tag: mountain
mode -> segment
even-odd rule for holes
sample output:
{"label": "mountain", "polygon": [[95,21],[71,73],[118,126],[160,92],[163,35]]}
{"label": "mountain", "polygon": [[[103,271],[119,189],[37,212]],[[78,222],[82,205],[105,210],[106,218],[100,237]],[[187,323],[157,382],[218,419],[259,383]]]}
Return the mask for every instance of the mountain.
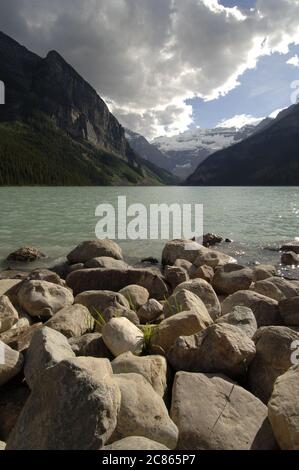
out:
{"label": "mountain", "polygon": [[212,129],[206,129],[196,128],[175,136],[169,137],[158,137],[151,143],[154,147],[169,158],[171,165],[168,169],[175,175],[184,180],[194,172],[200,163],[204,162],[208,156],[218,150],[222,149],[242,140],[250,135],[255,130],[255,126],[247,125],[240,129],[232,128],[223,128],[219,127]]}
{"label": "mountain", "polygon": [[237,186],[245,185],[270,186],[299,185],[299,103],[282,111],[274,120],[266,122],[249,137],[241,142],[213,154],[208,159],[198,166],[196,170],[186,181],[186,185],[228,185]]}
{"label": "mountain", "polygon": [[125,134],[128,141],[133,150],[140,155],[146,160],[168,171],[172,171],[173,164],[172,166],[171,158],[157,148],[153,145],[149,143],[147,139],[141,135],[128,129],[125,129]]}
{"label": "mountain", "polygon": [[49,52],[46,58],[42,58],[26,49],[8,36],[0,32],[0,78],[5,84],[5,105],[0,105],[0,184],[82,184],[86,185],[121,184],[161,184],[173,182],[173,177],[166,172],[145,161],[132,150],[125,137],[125,131],[97,93],[56,51]]}

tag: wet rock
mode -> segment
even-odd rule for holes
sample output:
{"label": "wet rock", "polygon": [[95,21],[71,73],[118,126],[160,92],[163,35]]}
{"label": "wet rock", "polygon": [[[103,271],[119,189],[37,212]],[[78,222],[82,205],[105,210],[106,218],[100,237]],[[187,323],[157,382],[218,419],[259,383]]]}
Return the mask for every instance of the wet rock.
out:
{"label": "wet rock", "polygon": [[299,242],[290,242],[284,245],[280,248],[280,251],[291,252],[298,254],[299,254]]}
{"label": "wet rock", "polygon": [[298,266],[299,264],[299,255],[293,252],[286,252],[282,254],[281,259],[281,263],[288,266]]}
{"label": "wet rock", "polygon": [[292,366],[291,359],[292,350],[291,346],[294,341],[299,340],[299,334],[286,327],[276,327],[265,327],[258,330],[254,338],[256,346],[256,355],[249,368],[248,381],[251,392],[266,404],[271,396],[276,379],[287,371]]}
{"label": "wet rock", "polygon": [[141,262],[142,263],[149,263],[155,265],[155,264],[159,264],[159,260],[155,258],[151,257],[147,257],[149,258],[142,259]]}
{"label": "wet rock", "polygon": [[8,254],[7,261],[26,262],[33,262],[43,258],[46,258],[46,255],[41,252],[37,249],[33,247],[26,246],[20,248],[14,252],[9,255]]}
{"label": "wet rock", "polygon": [[104,325],[102,329],[102,335],[104,343],[114,356],[116,357],[122,354],[130,351],[137,355],[140,354],[143,348],[143,333],[132,323],[128,319],[124,318],[114,318]]}
{"label": "wet rock", "polygon": [[267,407],[249,392],[224,377],[218,376],[181,372],[176,375],[173,390],[173,396],[171,410],[171,417],[178,427],[179,433],[178,450],[274,450],[276,446],[272,431],[267,418]]}
{"label": "wet rock", "polygon": [[222,311],[223,315],[231,312],[234,307],[240,306],[244,306],[250,308],[253,312],[255,316],[257,323],[258,327],[264,326],[277,325],[282,325],[283,323],[279,310],[278,306],[278,302],[270,298],[260,294],[253,291],[246,290],[244,291],[239,291],[226,298],[222,304]]}
{"label": "wet rock", "polygon": [[181,370],[193,372],[216,373],[222,373],[232,378],[240,377],[245,375],[249,366],[255,355],[255,346],[252,340],[239,328],[234,325],[224,324],[215,324],[210,326],[196,335],[183,337],[178,338],[169,351],[167,357],[170,363],[175,370]]}
{"label": "wet rock", "polygon": [[167,389],[167,363],[165,358],[159,355],[154,355],[142,357],[137,357],[130,352],[120,355],[111,363],[114,374],[122,374],[133,373],[142,375],[151,385],[155,391],[159,396],[164,397]]}
{"label": "wet rock", "polygon": [[299,365],[297,365],[288,370],[285,374],[280,376],[275,383],[273,394],[268,405],[269,413],[269,419],[271,423],[274,434],[279,445],[282,450],[299,450],[299,403],[298,399],[299,393]]}
{"label": "wet rock", "polygon": [[159,318],[163,313],[163,307],[158,301],[154,299],[151,299],[139,309],[137,313],[139,319],[141,323],[145,324],[153,322]]}
{"label": "wet rock", "polygon": [[88,309],[82,305],[77,305],[68,306],[62,309],[54,315],[51,319],[47,321],[45,325],[52,329],[57,331],[64,335],[67,338],[75,337],[79,337],[85,334],[85,333],[92,332],[94,328],[94,320],[90,313]]}
{"label": "wet rock", "polygon": [[69,289],[44,281],[26,281],[18,291],[17,298],[20,305],[31,317],[40,317],[49,318],[63,308],[72,304],[73,304],[74,300],[72,293]]}
{"label": "wet rock", "polygon": [[195,311],[188,311],[186,312],[182,312],[172,316],[162,321],[154,330],[150,341],[151,351],[152,351],[158,354],[166,355],[171,347],[180,336],[189,336],[198,333],[207,327],[206,319],[203,320],[200,314]]}
{"label": "wet rock", "polygon": [[72,349],[76,356],[80,357],[87,356],[85,357],[106,358],[112,361],[113,356],[110,352],[106,346],[100,333],[91,333],[75,338],[70,338],[69,343]]}
{"label": "wet rock", "polygon": [[118,292],[121,294],[126,298],[130,305],[131,309],[136,311],[145,304],[146,304],[149,299],[149,292],[144,287],[137,285],[129,285]]}
{"label": "wet rock", "polygon": [[257,330],[257,324],[256,319],[251,309],[244,307],[239,306],[234,308],[231,312],[217,319],[215,323],[225,323],[230,324],[239,328],[245,333],[247,334],[249,338],[253,338]]}
{"label": "wet rock", "polygon": [[109,257],[113,258],[117,260],[122,260],[123,258],[121,249],[114,241],[110,240],[93,240],[83,242],[77,246],[74,250],[70,252],[67,256],[68,261],[72,264],[81,263],[85,263],[92,259],[100,257]]}
{"label": "wet rock", "polygon": [[223,242],[223,238],[221,236],[213,234],[214,233],[208,233],[203,236],[203,246],[207,247],[214,246]]}
{"label": "wet rock", "polygon": [[23,363],[23,355],[16,351],[11,348],[4,343],[0,341],[0,387],[8,382],[14,377],[19,374],[22,369]]}
{"label": "wet rock", "polygon": [[18,313],[10,301],[8,297],[3,295],[4,296],[0,296],[0,333],[4,332],[8,330],[13,327],[13,325],[17,322],[19,318]]}
{"label": "wet rock", "polygon": [[213,287],[218,294],[223,295],[229,295],[234,293],[240,290],[248,290],[252,284],[253,276],[253,271],[249,268],[245,268],[236,264],[228,264],[224,266],[216,269],[213,279],[212,283]]}
{"label": "wet rock", "polygon": [[287,326],[292,326],[299,327],[299,296],[288,299],[280,300],[279,304],[279,308],[281,316],[284,322]]}
{"label": "wet rock", "polygon": [[166,407],[163,400],[154,390],[147,380],[139,374],[122,374],[114,376],[121,390],[121,406],[117,422],[117,426],[110,441],[116,441],[131,436],[139,435],[160,443],[171,449],[176,447],[178,436],[178,432],[177,428],[170,418]]}
{"label": "wet rock", "polygon": [[138,436],[131,436],[126,438],[125,438],[106,446],[101,450],[106,451],[124,451],[141,450],[145,451],[146,450],[154,451],[155,450],[169,450],[168,447],[147,438]]}
{"label": "wet rock", "polygon": [[120,390],[112,374],[112,370],[109,361],[105,359],[85,358],[76,358],[70,360],[66,360],[46,370],[35,384],[35,387],[25,405],[17,423],[11,434],[7,444],[7,449],[12,450],[98,450],[104,446],[115,429],[120,403]]}
{"label": "wet rock", "polygon": [[175,289],[174,294],[175,294],[183,290],[189,291],[196,295],[205,305],[213,321],[221,315],[221,308],[220,303],[214,290],[209,283],[202,279],[196,279],[191,281],[186,282],[180,285]]}
{"label": "wet rock", "polygon": [[180,284],[189,280],[189,276],[186,270],[182,268],[173,266],[166,266],[164,270],[164,275],[167,281],[170,285],[173,291],[179,284]]}
{"label": "wet rock", "polygon": [[31,390],[33,389],[37,380],[43,373],[47,369],[66,359],[70,359],[75,357],[75,355],[65,336],[60,333],[59,332],[47,327],[43,327],[35,332],[26,355],[24,373],[27,383]]}
{"label": "wet rock", "polygon": [[131,268],[126,270],[106,269],[97,268],[99,269],[87,269],[71,273],[67,278],[67,283],[74,291],[76,295],[85,291],[100,290],[111,290],[115,292],[118,292],[125,287],[132,284],[141,286],[147,289],[151,298],[155,298],[159,300],[163,299],[168,296],[168,289],[163,277],[155,272],[151,269],[135,269]]}

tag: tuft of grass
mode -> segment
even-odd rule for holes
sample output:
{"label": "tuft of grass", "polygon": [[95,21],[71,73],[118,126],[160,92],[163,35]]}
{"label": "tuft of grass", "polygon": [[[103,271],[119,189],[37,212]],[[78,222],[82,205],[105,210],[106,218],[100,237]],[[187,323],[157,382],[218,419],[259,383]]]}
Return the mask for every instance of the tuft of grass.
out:
{"label": "tuft of grass", "polygon": [[182,305],[178,303],[176,295],[174,298],[175,300],[175,305],[173,305],[170,303],[168,298],[164,297],[165,302],[170,310],[172,314],[173,315],[174,315],[183,311],[183,307]]}
{"label": "tuft of grass", "polygon": [[107,323],[102,312],[101,312],[97,309],[94,306],[93,309],[93,317],[96,324],[99,328],[101,330],[106,323]]}

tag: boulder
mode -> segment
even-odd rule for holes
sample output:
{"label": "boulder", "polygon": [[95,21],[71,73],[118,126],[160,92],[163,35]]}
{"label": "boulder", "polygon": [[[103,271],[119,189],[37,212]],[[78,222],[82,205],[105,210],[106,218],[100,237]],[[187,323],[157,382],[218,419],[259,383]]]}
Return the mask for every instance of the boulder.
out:
{"label": "boulder", "polygon": [[36,280],[45,281],[59,285],[63,287],[65,287],[65,281],[61,279],[59,275],[51,270],[38,268],[34,270],[27,276],[27,280]]}
{"label": "boulder", "polygon": [[298,398],[299,394],[299,365],[298,365],[291,368],[277,379],[274,386],[274,390],[268,405],[269,415],[269,419],[271,423],[274,434],[279,446],[283,450],[299,450],[299,402]]}
{"label": "boulder", "polygon": [[217,296],[214,290],[210,284],[206,281],[202,279],[196,279],[182,284],[175,289],[174,293],[177,293],[183,290],[189,291],[196,295],[205,305],[210,315],[213,320],[217,319],[221,314],[221,306]]}
{"label": "boulder", "polygon": [[77,358],[63,361],[55,366],[48,369],[39,377],[31,394],[24,407],[16,425],[9,438],[6,449],[13,450],[98,450],[104,446],[115,429],[120,403],[120,390],[113,376],[109,361],[105,359],[85,358]]}
{"label": "boulder", "polygon": [[238,306],[233,308],[231,312],[217,319],[216,322],[217,324],[222,323],[230,324],[235,326],[239,328],[252,339],[257,330],[257,324],[256,319],[251,309],[246,307]]}
{"label": "boulder", "polygon": [[209,283],[211,283],[213,279],[214,275],[214,270],[212,267],[205,265],[197,267],[194,265],[192,265],[189,271],[190,280],[191,279],[202,279]]}
{"label": "boulder", "polygon": [[166,266],[164,270],[164,275],[167,281],[173,290],[180,284],[189,280],[189,276],[187,271],[184,268],[172,266]]}
{"label": "boulder", "polygon": [[38,329],[42,328],[43,324],[41,323],[36,323],[29,327],[14,329],[9,330],[2,336],[0,338],[2,341],[16,351],[20,352],[25,353],[29,347],[33,336]]}
{"label": "boulder", "polygon": [[215,268],[219,266],[222,266],[228,264],[232,264],[237,262],[236,259],[230,256],[220,252],[216,250],[214,250],[207,248],[202,247],[199,251],[198,255],[195,259],[193,263],[195,267],[199,267],[205,265]]}
{"label": "boulder", "polygon": [[253,281],[255,282],[267,279],[273,277],[274,275],[275,277],[277,272],[275,267],[271,265],[258,265],[252,268],[253,272]]}
{"label": "boulder", "polygon": [[0,386],[1,386],[10,381],[14,377],[19,374],[22,369],[23,363],[23,358],[22,354],[14,350],[1,341],[0,342]]}
{"label": "boulder", "polygon": [[196,295],[189,291],[184,289],[174,293],[165,303],[163,309],[163,313],[166,319],[181,312],[190,311],[194,311],[198,313],[201,319],[203,328],[207,326],[213,322],[204,304]]}
{"label": "boulder", "polygon": [[255,335],[254,340],[256,347],[256,355],[250,366],[248,376],[248,382],[251,392],[266,404],[271,396],[276,379],[287,371],[292,365],[291,361],[292,345],[294,341],[299,340],[299,334],[286,327],[268,327],[260,328]]}
{"label": "boulder", "polygon": [[107,240],[99,240],[85,241],[78,245],[75,249],[70,252],[67,256],[68,261],[72,264],[85,263],[95,258],[102,257],[108,257],[113,258],[117,260],[122,260],[123,258],[121,249],[114,241],[106,239]]}
{"label": "boulder", "polygon": [[76,295],[85,291],[100,290],[108,290],[118,292],[125,287],[133,284],[141,286],[147,289],[151,298],[155,298],[159,300],[163,299],[168,296],[168,289],[163,277],[155,272],[151,268],[143,269],[136,269],[130,268],[125,270],[97,268],[99,269],[86,269],[73,272],[67,278],[67,283],[74,291]]}
{"label": "boulder", "polygon": [[9,436],[16,424],[22,410],[26,402],[30,395],[30,390],[25,382],[16,384],[14,381],[0,388],[0,438],[6,442],[8,440]]}
{"label": "boulder", "polygon": [[12,304],[7,296],[3,295],[1,296],[0,297],[0,333],[4,332],[8,330],[13,327],[14,324],[18,322],[19,317],[18,313]]}
{"label": "boulder", "polygon": [[252,283],[253,277],[253,273],[251,269],[240,266],[236,264],[228,264],[216,269],[215,274],[213,278],[212,284],[217,294],[224,295],[229,295],[234,293],[240,290],[248,290]]}
{"label": "boulder", "polygon": [[272,450],[276,448],[275,440],[267,418],[267,407],[249,392],[224,377],[219,376],[181,372],[176,374],[173,390],[173,394],[171,410],[171,417],[178,427],[179,433],[178,450]]}
{"label": "boulder", "polygon": [[150,339],[150,350],[158,354],[166,355],[171,347],[180,336],[190,336],[201,331],[207,327],[207,323],[205,318],[203,319],[201,315],[195,311],[185,311],[172,316],[162,321],[153,331],[152,337]]}
{"label": "boulder", "polygon": [[79,304],[84,306],[88,308],[91,315],[95,317],[99,314],[103,315],[104,311],[109,307],[124,307],[128,310],[130,308],[129,303],[125,297],[122,294],[110,291],[102,290],[104,291],[87,291],[80,294],[75,297],[75,304]]}
{"label": "boulder", "polygon": [[140,450],[147,451],[164,450],[169,450],[168,447],[147,438],[138,436],[131,436],[126,438],[125,438],[106,446],[101,450],[106,451],[129,451]]}
{"label": "boulder", "polygon": [[139,319],[141,323],[145,324],[153,322],[159,318],[163,313],[163,307],[158,301],[154,299],[151,299],[139,309],[137,313]]}
{"label": "boulder", "polygon": [[124,318],[114,318],[104,325],[102,329],[102,335],[104,343],[114,356],[118,356],[122,354],[130,351],[136,354],[140,354],[143,348],[144,340],[143,333],[132,323],[128,319],[123,317]]}
{"label": "boulder", "polygon": [[121,290],[120,289],[120,294],[124,296],[127,300],[129,303],[131,309],[136,311],[145,304],[149,299],[149,292],[144,287],[137,285],[129,285]]}
{"label": "boulder", "polygon": [[279,304],[279,308],[281,316],[283,320],[286,325],[291,326],[299,327],[299,296],[288,299],[280,300]]}
{"label": "boulder", "polygon": [[17,298],[20,305],[31,317],[40,317],[49,318],[63,308],[72,304],[73,304],[74,300],[72,293],[69,289],[44,281],[32,280],[34,281],[26,281],[18,291]]}
{"label": "boulder", "polygon": [[203,236],[203,246],[207,247],[214,246],[223,242],[223,238],[220,236],[212,233],[208,233]]}
{"label": "boulder", "polygon": [[81,357],[85,356],[87,357],[106,358],[112,361],[113,357],[112,355],[106,346],[100,333],[89,333],[91,334],[86,334],[80,337],[74,338],[69,338],[69,343],[72,349],[76,356]]}
{"label": "boulder", "polygon": [[37,380],[47,368],[51,367],[66,359],[70,359],[76,357],[69,343],[64,335],[48,327],[43,327],[35,332],[26,355],[24,373],[26,381],[31,390],[33,389]]}
{"label": "boulder", "polygon": [[299,286],[297,286],[293,283],[282,278],[277,277],[273,277],[267,279],[263,281],[259,281],[254,284],[252,288],[254,291],[273,299],[277,301],[283,300],[285,298],[291,298],[299,295]]}
{"label": "boulder", "polygon": [[121,355],[111,363],[114,374],[120,374],[133,373],[142,375],[151,385],[155,391],[159,396],[164,397],[167,389],[167,363],[164,357],[157,355],[138,357],[129,352]]}
{"label": "boulder", "polygon": [[286,252],[282,254],[281,259],[281,263],[288,266],[298,266],[299,264],[299,255],[293,252]]}
{"label": "boulder", "polygon": [[184,260],[193,263],[198,255],[201,248],[204,248],[199,244],[190,240],[174,240],[166,243],[166,244],[163,250],[162,257],[162,265],[164,266],[168,265],[170,266],[174,265],[177,260]]}
{"label": "boulder", "polygon": [[191,262],[184,259],[177,259],[174,264],[175,267],[178,267],[183,269],[187,271],[188,274],[191,267],[192,267],[192,263]]}
{"label": "boulder", "polygon": [[14,252],[8,255],[7,259],[8,261],[25,262],[33,262],[43,258],[46,258],[46,255],[41,252],[36,248],[27,246],[25,246],[20,248]]}
{"label": "boulder", "polygon": [[255,343],[241,329],[235,326],[222,323],[224,324],[214,324],[196,335],[183,337],[178,338],[169,351],[167,357],[170,363],[175,370],[182,370],[192,372],[217,373],[221,373],[233,378],[241,377],[245,375],[249,366],[255,355]]}
{"label": "boulder", "polygon": [[246,290],[244,291],[239,291],[231,295],[224,300],[222,304],[222,311],[223,315],[231,312],[233,308],[238,306],[242,306],[250,308],[253,312],[255,316],[257,323],[258,327],[276,325],[282,325],[283,322],[280,314],[277,301],[265,296],[250,290]]}
{"label": "boulder", "polygon": [[10,297],[10,293],[15,291],[21,283],[22,281],[18,279],[1,279],[0,282],[0,296],[5,295],[9,297]]}
{"label": "boulder", "polygon": [[46,322],[46,326],[61,333],[68,338],[75,337],[79,337],[85,334],[85,333],[92,332],[94,328],[94,320],[90,313],[88,309],[82,305],[76,304],[64,308],[57,312],[51,319]]}
{"label": "boulder", "polygon": [[129,267],[127,263],[125,261],[117,259],[110,257],[102,256],[104,257],[99,257],[91,259],[85,263],[85,267],[88,268],[98,268],[117,269],[126,269]]}
{"label": "boulder", "polygon": [[156,393],[148,381],[141,374],[123,374],[115,375],[115,379],[120,387],[121,393],[121,405],[116,428],[110,441],[111,442],[117,441],[126,437],[138,435],[153,440],[166,446],[170,449],[175,449],[178,438],[178,432],[177,428],[170,418],[167,409],[161,396]]}
{"label": "boulder", "polygon": [[288,243],[287,243],[280,248],[280,251],[293,252],[297,254],[299,254],[299,242],[293,241]]}
{"label": "boulder", "polygon": [[[135,311],[122,306],[116,305],[117,306],[112,306],[105,309],[102,315],[104,322],[108,322],[113,318],[118,318],[122,317],[126,318],[136,326],[140,325],[139,317]],[[96,331],[101,332],[102,330],[103,325],[103,321],[96,321]]]}

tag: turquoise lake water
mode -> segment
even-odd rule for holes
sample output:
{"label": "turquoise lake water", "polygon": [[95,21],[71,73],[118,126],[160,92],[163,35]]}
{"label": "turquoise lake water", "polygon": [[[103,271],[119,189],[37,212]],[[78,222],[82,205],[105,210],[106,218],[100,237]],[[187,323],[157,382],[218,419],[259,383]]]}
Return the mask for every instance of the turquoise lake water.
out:
{"label": "turquoise lake water", "polygon": [[[230,245],[222,245],[220,249],[231,254],[243,263],[262,262],[279,264],[280,254],[263,249],[268,245],[276,245],[299,236],[299,187],[268,188],[216,187],[197,188],[193,187],[85,187],[17,187],[2,188],[0,190],[1,209],[0,214],[0,259],[3,266],[7,266],[4,260],[8,254],[23,245],[32,245],[38,247],[50,257],[42,263],[48,265],[61,259],[77,244],[81,241],[95,238],[95,227],[99,218],[95,216],[95,208],[102,203],[110,203],[117,207],[118,196],[126,196],[128,204],[141,203],[147,206],[158,203],[203,204],[204,210],[204,232],[214,232],[235,241]],[[147,256],[160,257],[165,241],[144,240],[134,241],[120,241],[126,258],[133,263]]]}

